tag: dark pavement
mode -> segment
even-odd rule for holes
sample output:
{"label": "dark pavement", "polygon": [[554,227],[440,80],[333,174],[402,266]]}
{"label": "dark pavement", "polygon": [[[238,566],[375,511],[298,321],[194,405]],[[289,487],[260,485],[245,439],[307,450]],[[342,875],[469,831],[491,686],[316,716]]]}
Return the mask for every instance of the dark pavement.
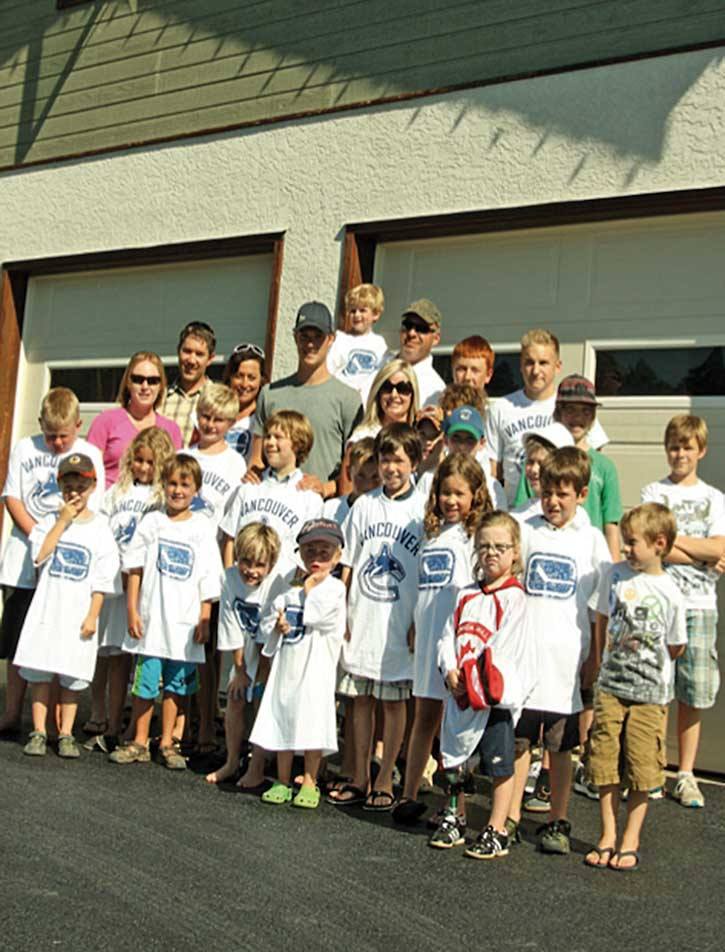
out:
{"label": "dark pavement", "polygon": [[[597,805],[575,795],[571,811],[577,850],[568,857],[545,857],[526,842],[501,861],[477,862],[464,858],[461,848],[438,852],[427,847],[424,827],[411,832],[392,827],[391,820],[323,805],[317,812],[266,806],[256,798],[205,784],[202,774],[171,772],[156,764],[121,767],[107,763],[102,753],[84,753],[80,762],[63,761],[50,751],[44,760],[24,757],[20,743],[0,742],[0,948],[5,952],[85,950],[298,950],[416,950],[438,952],[443,949],[595,951],[602,950],[722,950],[725,946],[725,788],[707,784],[705,811],[686,811],[671,800],[652,804],[645,832],[642,868],[633,875],[583,868],[582,853],[597,833]],[[475,797],[472,826],[479,831],[485,798]]]}

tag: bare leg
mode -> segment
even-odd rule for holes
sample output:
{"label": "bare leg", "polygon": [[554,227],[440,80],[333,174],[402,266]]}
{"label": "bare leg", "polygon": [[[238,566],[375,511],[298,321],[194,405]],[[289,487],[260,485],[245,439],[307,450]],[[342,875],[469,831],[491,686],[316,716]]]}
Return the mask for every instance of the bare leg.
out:
{"label": "bare leg", "polygon": [[288,786],[290,785],[291,773],[293,758],[293,751],[277,751],[278,780],[279,782]]}
{"label": "bare leg", "polygon": [[321,750],[312,750],[304,752],[304,776],[302,786],[312,788],[316,787],[322,756]]}
{"label": "bare leg", "polygon": [[375,783],[375,788],[392,794],[392,780],[394,767],[400,750],[405,732],[407,710],[405,701],[383,701],[384,718],[383,735],[383,759]]}
{"label": "bare leg", "polygon": [[135,725],[135,732],[134,743],[148,748],[150,728],[154,707],[154,700],[142,698],[134,696],[132,701],[133,713],[133,721]]}
{"label": "bare leg", "polygon": [[216,747],[214,719],[216,711],[216,696],[217,692],[216,669],[213,656],[207,658],[206,663],[198,666],[200,678],[200,687],[197,697],[199,716],[199,728],[197,746],[203,753],[205,748]]}
{"label": "bare leg", "polygon": [[60,735],[72,736],[76,716],[78,707],[78,692],[64,688],[60,688]]}
{"label": "bare leg", "polygon": [[[372,696],[362,696],[351,699],[352,739],[350,754],[352,785],[366,793],[369,787],[371,746],[373,738],[376,702]],[[344,804],[352,795],[340,794],[333,789],[330,798]]]}
{"label": "bare leg", "polygon": [[492,789],[492,807],[488,823],[498,832],[506,833],[506,821],[510,813],[511,802],[515,784],[514,775],[507,777],[499,777],[493,778]]}
{"label": "bare leg", "polygon": [[550,816],[551,821],[566,819],[571,790],[572,772],[572,761],[571,752],[550,752],[551,807]]}
{"label": "bare leg", "polygon": [[680,772],[693,772],[699,745],[701,729],[701,711],[678,701],[678,722],[679,768]]}
{"label": "bare leg", "polygon": [[[617,836],[617,817],[619,805],[619,783],[599,786],[599,799],[601,826],[601,832],[597,845],[600,850],[614,850]],[[587,863],[604,866],[608,864],[609,853],[604,857],[592,850],[584,857]],[[608,860],[604,863],[602,859]]]}
{"label": "bare leg", "polygon": [[514,781],[509,815],[515,822],[520,823],[522,803],[531,760],[531,754],[530,747],[517,753],[514,766]]}
{"label": "bare leg", "polygon": [[415,709],[413,725],[409,739],[403,797],[414,800],[417,796],[424,771],[429,759],[434,738],[439,726],[442,712],[442,702],[434,699],[426,698],[415,698]]}
{"label": "bare leg", "polygon": [[106,689],[110,659],[107,655],[97,655],[95,671],[91,685],[91,712],[88,724],[94,722],[99,725],[103,724],[107,721],[106,714]]}
{"label": "bare leg", "polygon": [[51,714],[51,729],[50,733],[59,733],[60,731],[59,684],[56,677],[50,684],[48,707]]}
{"label": "bare leg", "polygon": [[[620,853],[637,851],[639,848],[641,832],[648,808],[648,791],[637,791],[631,790],[627,804],[627,817],[618,852]],[[626,856],[623,858],[617,857],[617,862],[613,862],[613,867],[625,869],[637,865],[637,859],[633,856]]]}
{"label": "bare leg", "polygon": [[6,688],[6,712],[0,719],[0,731],[6,731],[20,726],[23,704],[26,688],[26,682],[21,678],[18,667],[8,660],[6,668],[7,683]]}
{"label": "bare leg", "polygon": [[230,778],[234,776],[239,767],[244,729],[244,714],[245,702],[244,698],[234,698],[230,695],[227,700],[227,705],[225,717],[226,762],[221,768],[206,775],[206,780],[211,783],[217,783]]}
{"label": "bare leg", "polygon": [[47,727],[47,722],[50,699],[50,682],[43,683],[34,683],[31,688],[32,700],[32,714],[33,730],[45,734]]}
{"label": "bare leg", "polygon": [[180,712],[181,707],[179,695],[165,692],[163,697],[162,706],[162,732],[160,742],[160,747],[165,748],[173,745],[174,737],[174,731]]}
{"label": "bare leg", "polygon": [[265,780],[265,750],[257,745],[253,745],[249,763],[246,771],[237,784],[241,789],[257,787]]}
{"label": "bare leg", "polygon": [[124,707],[126,699],[132,658],[131,654],[121,653],[123,654],[110,657],[109,674],[108,680],[109,686],[109,715],[108,734],[115,737],[120,734]]}

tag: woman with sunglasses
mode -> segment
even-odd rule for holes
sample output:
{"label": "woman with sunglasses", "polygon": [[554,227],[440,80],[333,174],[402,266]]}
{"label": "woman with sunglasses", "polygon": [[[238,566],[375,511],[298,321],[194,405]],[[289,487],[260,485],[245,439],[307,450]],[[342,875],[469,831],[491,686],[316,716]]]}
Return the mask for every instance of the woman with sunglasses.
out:
{"label": "woman with sunglasses", "polygon": [[106,473],[106,487],[113,485],[118,477],[121,457],[138,432],[153,426],[158,426],[169,434],[175,449],[180,449],[183,443],[180,429],[174,421],[157,413],[156,409],[163,400],[166,389],[166,375],[160,359],[154,352],[141,351],[132,355],[121,379],[117,399],[119,407],[103,411],[92,421],[87,439],[101,450]]}
{"label": "woman with sunglasses", "polygon": [[222,375],[222,382],[228,386],[237,394],[239,401],[239,413],[235,422],[226,435],[226,442],[248,462],[251,454],[253,432],[258,395],[263,385],[267,382],[264,350],[255,344],[244,343],[236,346],[228,359]]}
{"label": "woman with sunglasses", "polygon": [[418,388],[415,373],[411,365],[402,359],[396,358],[387,363],[376,375],[372,383],[367,400],[364,417],[359,426],[353,431],[348,445],[366,437],[373,437],[387,424],[404,422],[414,426],[418,405]]}

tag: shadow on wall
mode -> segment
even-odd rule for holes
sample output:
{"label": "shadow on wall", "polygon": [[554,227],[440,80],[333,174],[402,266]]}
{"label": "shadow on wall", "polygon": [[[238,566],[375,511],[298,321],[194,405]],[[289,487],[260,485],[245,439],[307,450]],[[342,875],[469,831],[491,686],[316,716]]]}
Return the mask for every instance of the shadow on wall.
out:
{"label": "shadow on wall", "polygon": [[[451,0],[447,5],[408,0],[339,0],[335,4],[320,0],[301,6],[285,0],[256,3],[210,0],[201,5],[191,0],[121,0],[89,3],[57,13],[54,0],[37,0],[27,16],[0,12],[0,164],[11,147],[15,163],[247,122],[322,110],[549,69],[711,39],[722,25],[697,14],[683,14],[675,0],[661,0],[656,12],[640,12],[636,23],[618,22],[627,14],[615,4],[594,3],[573,11],[563,0],[531,0],[518,12],[508,4]],[[720,55],[707,50],[670,59],[666,70],[652,58],[633,65],[539,77],[535,82],[512,82],[482,87],[463,106],[448,132],[454,136],[471,110],[517,115],[541,131],[539,150],[553,133],[582,142],[600,141],[637,162],[655,161],[661,156],[671,110]],[[505,128],[490,133],[489,149],[505,145]],[[573,178],[587,162],[584,154]]]}

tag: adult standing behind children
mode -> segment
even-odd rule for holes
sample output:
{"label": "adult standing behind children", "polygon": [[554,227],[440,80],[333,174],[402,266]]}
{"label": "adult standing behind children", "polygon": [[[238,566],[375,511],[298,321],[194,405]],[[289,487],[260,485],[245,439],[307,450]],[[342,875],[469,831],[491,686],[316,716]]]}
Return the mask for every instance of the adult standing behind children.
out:
{"label": "adult standing behind children", "polygon": [[337,495],[337,480],[346,443],[362,415],[359,393],[331,376],[327,367],[327,356],[334,340],[333,320],[329,308],[314,300],[303,305],[297,313],[294,330],[294,338],[298,353],[298,367],[294,374],[262,387],[257,406],[252,455],[247,481],[259,481],[262,471],[262,440],[267,419],[276,411],[292,409],[304,414],[310,422],[314,433],[314,444],[305,463],[305,477],[299,484],[299,489],[312,489],[327,498]]}
{"label": "adult standing behind children", "polygon": [[101,451],[105,470],[106,489],[114,484],[118,478],[121,458],[139,431],[155,426],[167,432],[176,450],[182,447],[182,434],[177,424],[172,420],[156,412],[162,402],[166,386],[166,378],[163,365],[158,355],[152,352],[140,351],[132,355],[121,380],[117,396],[119,407],[101,412],[91,423],[87,440]]}
{"label": "adult standing behind children", "polygon": [[420,406],[437,404],[445,388],[445,382],[433,367],[432,349],[440,343],[440,332],[442,320],[441,312],[433,302],[427,299],[420,299],[410,304],[402,314],[400,333],[400,349],[397,355],[389,354],[384,363],[396,356],[412,365],[417,378]]}
{"label": "adult standing behind children", "polygon": [[228,359],[222,375],[222,382],[232,389],[239,399],[239,409],[235,420],[225,437],[227,443],[248,463],[251,456],[253,432],[256,415],[257,400],[262,386],[268,382],[266,375],[266,359],[264,350],[253,343],[243,343],[235,347]]}
{"label": "adult standing behind children", "polygon": [[177,423],[181,431],[184,447],[190,444],[196,421],[196,406],[200,392],[208,380],[206,372],[215,355],[216,339],[213,328],[205,322],[195,321],[187,324],[180,333],[177,349],[178,361],[178,376],[168,388],[163,408],[164,413]]}

